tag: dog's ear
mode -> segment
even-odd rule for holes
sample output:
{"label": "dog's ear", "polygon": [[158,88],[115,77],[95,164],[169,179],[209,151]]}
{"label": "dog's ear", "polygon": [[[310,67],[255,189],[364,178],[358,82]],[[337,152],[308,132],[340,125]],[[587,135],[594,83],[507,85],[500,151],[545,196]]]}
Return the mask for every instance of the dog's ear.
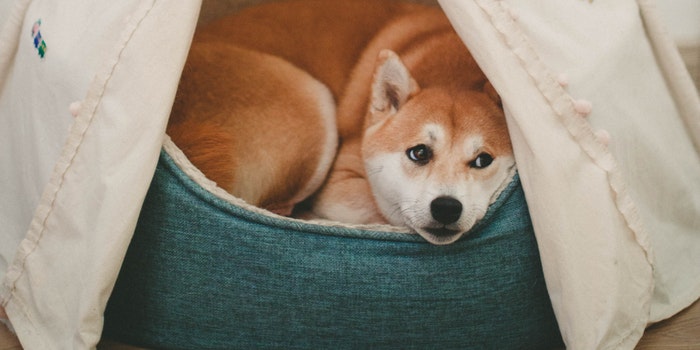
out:
{"label": "dog's ear", "polygon": [[497,104],[497,105],[502,106],[502,102],[500,97],[499,95],[491,83],[487,80],[484,85],[483,88],[483,92]]}
{"label": "dog's ear", "polygon": [[390,50],[382,50],[379,55],[373,80],[371,93],[370,110],[370,115],[383,114],[381,115],[392,114],[399,110],[408,99],[419,91],[419,87],[417,83],[411,76],[408,70],[404,65],[396,53]]}

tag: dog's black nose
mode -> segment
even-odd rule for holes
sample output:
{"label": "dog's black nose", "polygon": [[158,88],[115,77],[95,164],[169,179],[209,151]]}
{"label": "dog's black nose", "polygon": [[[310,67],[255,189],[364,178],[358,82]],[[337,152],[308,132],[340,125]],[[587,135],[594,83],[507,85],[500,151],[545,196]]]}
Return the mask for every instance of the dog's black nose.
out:
{"label": "dog's black nose", "polygon": [[430,206],[432,217],[437,221],[445,225],[447,225],[456,222],[460,218],[462,210],[462,205],[460,201],[452,197],[439,197],[433,200]]}

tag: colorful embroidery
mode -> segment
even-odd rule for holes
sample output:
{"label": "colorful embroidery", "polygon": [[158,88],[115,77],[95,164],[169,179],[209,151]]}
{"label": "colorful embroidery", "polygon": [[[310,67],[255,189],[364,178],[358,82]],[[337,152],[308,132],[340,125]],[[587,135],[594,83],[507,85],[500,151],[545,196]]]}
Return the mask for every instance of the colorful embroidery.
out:
{"label": "colorful embroidery", "polygon": [[46,42],[43,40],[40,29],[41,25],[41,18],[34,23],[32,30],[32,35],[34,47],[36,48],[40,57],[44,58],[47,49]]}

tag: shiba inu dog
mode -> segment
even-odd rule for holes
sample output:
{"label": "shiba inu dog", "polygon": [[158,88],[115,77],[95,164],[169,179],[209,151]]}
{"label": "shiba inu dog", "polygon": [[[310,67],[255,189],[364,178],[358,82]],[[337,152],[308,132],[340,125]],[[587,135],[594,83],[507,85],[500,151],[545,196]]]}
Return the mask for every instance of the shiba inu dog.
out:
{"label": "shiba inu dog", "polygon": [[[421,68],[429,70],[432,80],[410,72],[395,52],[385,50],[380,52],[372,78],[368,109],[364,121],[363,135],[358,139],[348,138],[342,147],[327,184],[318,196],[315,208],[327,217],[340,217],[347,221],[350,214],[366,222],[378,222],[375,209],[357,204],[368,200],[366,193],[357,190],[358,185],[348,186],[353,180],[346,175],[362,170],[371,190],[371,196],[381,216],[394,225],[407,225],[433,244],[447,244],[455,241],[484,216],[489,205],[512,176],[515,166],[504,117],[497,94],[487,81],[471,81],[477,73],[473,72],[461,77],[460,67],[468,67],[469,62],[457,60],[452,62],[445,57],[419,53]],[[444,73],[445,85],[435,84],[437,73],[429,67]],[[354,158],[359,147],[363,168],[359,169]],[[405,53],[406,60],[413,60],[414,56]],[[345,111],[341,109],[338,115],[343,116]],[[457,81],[449,82],[452,75]],[[336,198],[345,198],[343,203]]]}
{"label": "shiba inu dog", "polygon": [[325,86],[288,62],[276,57],[231,45],[217,45],[195,42],[192,46],[183,72],[167,129],[167,133],[195,166],[220,187],[251,204],[284,215],[290,215],[294,206],[316,191],[323,182],[334,158],[338,140],[333,97]]}
{"label": "shiba inu dog", "polygon": [[[202,28],[195,36],[195,41],[223,46],[233,44],[282,58],[310,74],[329,88],[337,103],[337,122],[341,145],[327,179],[313,199],[312,212],[317,217],[351,223],[389,223],[410,228],[434,244],[448,244],[457,240],[481,218],[514,173],[514,158],[499,97],[439,8],[386,0],[359,0],[349,1],[299,0],[273,3],[252,7]],[[268,102],[279,102],[279,97],[271,94]],[[290,153],[281,153],[279,159],[290,157]]]}

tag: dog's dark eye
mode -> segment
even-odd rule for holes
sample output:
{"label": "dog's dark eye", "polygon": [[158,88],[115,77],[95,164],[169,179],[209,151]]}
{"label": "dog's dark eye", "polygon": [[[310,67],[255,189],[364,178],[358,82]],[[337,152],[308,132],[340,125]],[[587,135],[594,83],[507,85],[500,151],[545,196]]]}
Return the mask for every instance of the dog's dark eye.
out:
{"label": "dog's dark eye", "polygon": [[431,160],[432,156],[432,150],[427,146],[423,144],[420,144],[409,149],[405,152],[410,160],[420,165],[425,165]]}
{"label": "dog's dark eye", "polygon": [[493,161],[494,160],[492,156],[487,153],[480,153],[474,160],[469,163],[469,166],[473,168],[480,169],[488,167]]}

